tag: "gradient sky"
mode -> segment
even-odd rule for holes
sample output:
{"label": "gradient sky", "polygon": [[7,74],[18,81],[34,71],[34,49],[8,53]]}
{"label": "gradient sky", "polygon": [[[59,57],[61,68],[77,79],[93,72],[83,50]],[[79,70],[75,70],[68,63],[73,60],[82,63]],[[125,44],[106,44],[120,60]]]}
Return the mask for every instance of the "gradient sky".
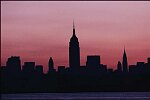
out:
{"label": "gradient sky", "polygon": [[44,66],[44,70],[46,73],[49,57],[52,56],[54,60],[55,68],[59,65],[63,65],[68,66],[69,44],[70,38],[72,35],[72,27],[73,19],[75,20],[76,34],[78,38],[80,43],[81,65],[85,65],[87,55],[101,55],[101,62],[108,65],[108,68],[116,68],[118,60],[122,61],[123,50],[125,45],[129,64],[136,64],[137,61],[142,61],[146,62],[146,58],[150,57],[150,1],[141,2],[143,1],[136,1],[132,2],[126,1],[122,2],[116,1],[70,1],[34,1],[1,1],[1,65],[6,65],[7,58],[11,56],[20,56],[22,61],[22,66],[24,61],[34,61],[38,64],[42,64]]}

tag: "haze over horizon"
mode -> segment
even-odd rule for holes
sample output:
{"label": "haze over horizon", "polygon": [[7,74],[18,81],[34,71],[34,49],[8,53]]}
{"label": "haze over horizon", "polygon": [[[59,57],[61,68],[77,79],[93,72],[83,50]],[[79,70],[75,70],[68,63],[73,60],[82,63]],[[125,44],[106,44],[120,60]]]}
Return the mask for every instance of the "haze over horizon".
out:
{"label": "haze over horizon", "polygon": [[57,66],[64,65],[68,68],[69,62],[69,42],[72,35],[72,30],[73,18],[75,21],[76,34],[79,40],[80,50],[81,65],[85,65],[87,55],[101,55],[101,64],[107,64],[108,68],[112,68],[116,69],[117,62],[122,61],[123,51],[125,45],[129,65],[134,64],[139,61],[146,62],[146,60],[150,55],[150,12],[150,2],[142,1],[136,1],[132,2],[126,1],[127,2],[107,1],[92,1],[88,2],[82,1],[58,1],[60,2],[52,1],[2,1],[1,4],[1,65],[6,65],[7,58],[11,56],[20,56],[22,63],[26,61],[33,61],[39,64],[44,66],[44,72],[46,72],[48,68],[48,61],[50,57],[53,57],[55,69]]}

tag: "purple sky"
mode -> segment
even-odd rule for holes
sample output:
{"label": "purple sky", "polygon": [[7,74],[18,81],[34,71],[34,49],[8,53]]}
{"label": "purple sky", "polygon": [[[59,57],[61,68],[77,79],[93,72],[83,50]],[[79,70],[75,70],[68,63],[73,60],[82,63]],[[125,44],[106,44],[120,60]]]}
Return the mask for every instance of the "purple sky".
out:
{"label": "purple sky", "polygon": [[2,1],[1,4],[1,65],[5,65],[7,58],[12,55],[16,56],[20,56],[23,64],[24,61],[34,61],[38,64],[44,65],[44,71],[47,72],[47,66],[50,55],[54,60],[55,65],[56,69],[58,65],[63,65],[68,66],[68,53],[70,37],[72,36],[72,27],[73,19],[75,20],[76,34],[78,38],[80,43],[81,65],[85,65],[87,55],[101,55],[101,61],[103,64],[107,64],[109,68],[116,68],[118,60],[122,61],[123,50],[125,45],[129,64],[134,64],[138,61],[142,61],[146,62],[146,60],[150,55],[150,1],[126,1],[122,2],[118,1],[82,1],[46,1]]}

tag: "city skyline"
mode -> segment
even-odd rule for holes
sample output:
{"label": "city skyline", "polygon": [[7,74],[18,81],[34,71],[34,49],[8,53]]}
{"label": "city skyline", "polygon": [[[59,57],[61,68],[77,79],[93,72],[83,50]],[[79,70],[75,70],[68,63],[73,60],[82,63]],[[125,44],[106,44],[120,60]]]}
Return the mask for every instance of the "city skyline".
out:
{"label": "city skyline", "polygon": [[[36,2],[7,2],[3,1],[1,4],[2,9],[1,12],[2,21],[1,24],[1,43],[2,41],[1,50],[1,64],[4,65],[8,57],[12,55],[16,56],[20,56],[22,60],[22,64],[27,61],[33,61],[39,64],[44,66],[44,71],[47,72],[48,67],[48,63],[49,57],[53,57],[54,63],[55,68],[60,65],[65,65],[67,68],[69,65],[69,56],[68,52],[69,44],[69,40],[72,35],[72,20],[75,19],[76,30],[76,34],[79,39],[80,45],[80,59],[81,65],[86,65],[86,56],[91,55],[101,55],[101,63],[108,65],[108,68],[116,69],[117,63],[118,61],[122,61],[123,50],[125,45],[128,58],[128,65],[136,64],[136,62],[141,61],[145,62],[148,57],[150,53],[149,43],[150,41],[148,37],[150,36],[150,32],[148,28],[150,27],[150,14],[148,14],[149,2],[127,2],[123,3],[119,2],[99,2],[97,5],[95,1],[90,3],[88,2],[48,2],[47,4],[43,2],[42,3]],[[93,14],[86,16],[89,12]],[[121,10],[116,10],[118,6]],[[69,4],[68,8],[64,6],[67,5]],[[70,8],[78,8],[75,10]],[[34,4],[36,6],[30,6]],[[78,10],[82,10],[79,13]],[[100,4],[102,6],[99,8]],[[119,6],[122,5],[123,7]]]}
{"label": "city skyline", "polygon": [[[144,72],[145,68],[148,68],[150,61],[150,58],[147,58],[147,63],[143,62],[136,62],[136,65],[128,65],[128,58],[127,56],[125,46],[124,49],[122,60],[122,64],[119,60],[115,69],[111,68],[109,68],[106,64],[102,64],[101,61],[100,55],[87,55],[87,58],[86,65],[80,65],[80,44],[76,35],[76,31],[74,21],[73,22],[72,33],[72,37],[70,38],[69,47],[69,66],[59,65],[57,69],[55,68],[54,67],[54,62],[52,57],[49,58],[48,64],[48,68],[47,72],[45,72],[46,74],[55,73],[56,71],[59,72],[66,69],[72,71],[77,74],[78,70],[80,74],[81,69],[86,69],[96,71],[96,70],[99,71],[98,69],[101,69],[102,73],[105,72],[114,72],[127,74],[130,70],[131,74],[134,69],[135,71],[135,66],[137,66],[137,68],[136,70],[140,68],[141,71],[141,67]],[[22,71],[29,72],[33,73],[37,71],[37,73],[43,73],[43,65],[39,65],[32,61],[24,62],[24,65],[21,64],[21,61],[20,56],[12,56],[7,59],[6,66],[1,66],[1,68],[6,70],[11,74],[13,73],[14,75],[19,73]],[[150,69],[146,69],[148,70]],[[147,67],[144,67],[145,66]]]}

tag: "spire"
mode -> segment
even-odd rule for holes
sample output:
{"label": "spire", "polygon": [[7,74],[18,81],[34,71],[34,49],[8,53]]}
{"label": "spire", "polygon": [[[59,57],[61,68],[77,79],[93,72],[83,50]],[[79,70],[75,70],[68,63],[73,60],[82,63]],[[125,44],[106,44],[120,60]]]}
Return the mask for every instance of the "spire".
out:
{"label": "spire", "polygon": [[50,60],[53,61],[52,57],[50,57]]}
{"label": "spire", "polygon": [[122,64],[123,68],[123,72],[128,72],[128,64],[127,57],[125,49],[125,45],[124,47],[124,51]]}
{"label": "spire", "polygon": [[73,29],[75,29],[74,20],[73,21]]}
{"label": "spire", "polygon": [[74,19],[73,21],[73,36],[77,36],[75,34],[75,28]]}
{"label": "spire", "polygon": [[125,46],[124,47],[124,55],[126,55]]}

